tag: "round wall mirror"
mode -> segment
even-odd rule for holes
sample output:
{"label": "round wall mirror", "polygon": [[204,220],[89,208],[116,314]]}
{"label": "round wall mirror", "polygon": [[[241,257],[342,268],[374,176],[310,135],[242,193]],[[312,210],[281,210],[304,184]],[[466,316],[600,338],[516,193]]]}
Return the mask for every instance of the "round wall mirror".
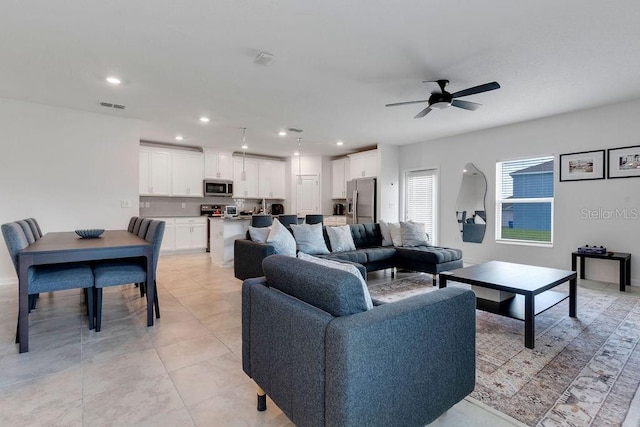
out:
{"label": "round wall mirror", "polygon": [[456,203],[456,217],[462,237],[463,242],[468,242],[481,243],[483,239],[486,229],[486,221],[485,198],[487,190],[487,183],[485,175],[471,163],[467,163],[463,171],[462,181]]}

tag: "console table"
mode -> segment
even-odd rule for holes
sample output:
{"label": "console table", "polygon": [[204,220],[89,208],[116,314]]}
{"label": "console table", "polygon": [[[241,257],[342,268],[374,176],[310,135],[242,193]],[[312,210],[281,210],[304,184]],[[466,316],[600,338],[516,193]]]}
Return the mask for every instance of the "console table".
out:
{"label": "console table", "polygon": [[585,258],[592,258],[619,261],[619,290],[625,292],[625,286],[630,285],[631,279],[631,253],[613,252],[611,255],[607,254],[597,254],[583,253],[575,251],[576,252],[572,252],[572,270],[576,271],[577,258],[581,258],[580,265],[580,270],[579,275],[580,279],[585,279]]}

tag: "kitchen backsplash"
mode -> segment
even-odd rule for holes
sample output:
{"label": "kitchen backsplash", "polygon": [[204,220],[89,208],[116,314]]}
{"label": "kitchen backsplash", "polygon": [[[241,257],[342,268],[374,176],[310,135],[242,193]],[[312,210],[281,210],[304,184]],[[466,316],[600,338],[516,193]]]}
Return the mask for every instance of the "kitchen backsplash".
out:
{"label": "kitchen backsplash", "polygon": [[[239,211],[252,211],[257,206],[261,205],[262,200],[254,199],[234,199],[227,197],[205,197],[201,198],[187,197],[172,197],[140,196],[140,216],[145,217],[179,217],[183,216],[187,217],[196,216],[200,216],[200,204],[225,205],[233,205],[237,206]],[[271,201],[267,200],[269,207]]]}

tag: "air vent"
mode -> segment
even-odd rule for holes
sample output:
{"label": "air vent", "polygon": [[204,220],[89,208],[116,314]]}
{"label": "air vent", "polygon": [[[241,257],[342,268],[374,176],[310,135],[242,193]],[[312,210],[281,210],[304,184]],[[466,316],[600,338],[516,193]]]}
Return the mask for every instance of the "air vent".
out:
{"label": "air vent", "polygon": [[293,128],[288,128],[288,130],[289,132],[302,133],[303,131],[304,130]]}
{"label": "air vent", "polygon": [[112,108],[124,110],[126,108],[124,105],[111,103],[99,101],[99,105],[106,108]]}

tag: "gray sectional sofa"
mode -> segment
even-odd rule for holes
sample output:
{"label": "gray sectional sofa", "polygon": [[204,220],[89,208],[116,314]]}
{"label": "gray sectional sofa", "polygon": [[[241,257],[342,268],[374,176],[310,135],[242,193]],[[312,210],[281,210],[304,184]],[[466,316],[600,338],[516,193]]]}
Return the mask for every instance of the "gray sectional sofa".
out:
{"label": "gray sectional sofa", "polygon": [[469,290],[452,287],[390,303],[376,305],[368,310],[365,306],[362,283],[354,274],[290,257],[275,255],[264,259],[264,277],[245,280],[242,289],[242,363],[244,372],[254,380],[258,387],[258,409],[263,410],[266,406],[265,392],[297,426],[425,426],[473,391],[475,383],[475,295]]}
{"label": "gray sectional sofa", "polygon": [[[462,251],[457,249],[433,246],[399,247],[389,246],[382,246],[382,236],[379,223],[351,224],[350,227],[356,250],[341,252],[332,252],[328,254],[315,256],[346,262],[355,263],[362,272],[367,272],[390,268],[400,268],[432,274],[435,286],[436,275],[443,271],[451,270],[463,267]],[[262,260],[275,253],[273,246],[268,243],[255,243],[248,238],[236,240],[234,244],[234,273],[236,278],[243,280],[264,275],[262,268]],[[331,247],[325,228],[324,232],[325,242],[330,251]]]}

